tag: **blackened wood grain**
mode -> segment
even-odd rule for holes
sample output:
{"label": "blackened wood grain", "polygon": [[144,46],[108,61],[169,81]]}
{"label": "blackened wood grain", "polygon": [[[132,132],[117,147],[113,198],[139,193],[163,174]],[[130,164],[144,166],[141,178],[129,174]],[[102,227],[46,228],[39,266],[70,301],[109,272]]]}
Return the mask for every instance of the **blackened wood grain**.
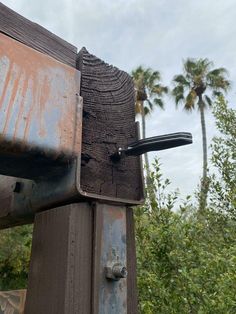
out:
{"label": "blackened wood grain", "polygon": [[52,33],[41,26],[37,24],[30,21],[9,8],[1,3],[0,4],[0,32],[1,32],[39,51],[49,55],[62,62],[71,66],[75,67],[76,62],[76,58],[77,48]]}
{"label": "blackened wood grain", "polygon": [[32,252],[29,277],[29,281],[27,293],[25,314],[74,314],[78,313],[91,314],[91,286],[92,254],[92,228],[93,223],[92,210],[88,203],[79,203],[53,209],[36,215],[33,236]]}
{"label": "blackened wood grain", "polygon": [[132,79],[127,73],[107,64],[98,58],[89,53],[84,47],[78,55],[77,62],[77,67],[81,72],[81,95],[83,98],[84,114],[83,118],[82,143],[82,151],[84,155],[90,157],[82,164],[81,175],[81,186],[84,191],[101,195],[132,200],[140,200],[142,197],[142,186],[140,166],[140,161],[139,157],[125,157],[119,162],[115,163],[111,161],[110,156],[113,153],[120,147],[125,147],[138,139],[137,129],[135,123],[134,88]]}
{"label": "blackened wood grain", "polygon": [[127,301],[128,313],[131,314],[137,314],[138,312],[138,299],[137,286],[136,265],[136,258],[135,237],[135,231],[134,224],[133,209],[131,208],[127,208],[126,223],[127,221],[127,268],[128,272],[127,283],[127,294],[128,292]]}

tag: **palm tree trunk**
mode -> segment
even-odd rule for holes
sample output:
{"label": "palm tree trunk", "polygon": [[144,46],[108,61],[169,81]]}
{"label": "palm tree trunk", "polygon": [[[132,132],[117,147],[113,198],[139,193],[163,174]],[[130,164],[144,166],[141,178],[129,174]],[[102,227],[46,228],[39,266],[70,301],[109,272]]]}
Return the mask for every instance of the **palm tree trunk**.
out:
{"label": "palm tree trunk", "polygon": [[[150,201],[154,200],[155,198],[156,197],[154,188],[150,173],[150,167],[149,162],[148,155],[146,152],[144,155],[144,161],[146,172],[146,177],[145,184],[146,182],[147,193],[149,197]],[[144,110],[144,106],[143,101],[141,105],[142,115],[141,113],[142,121],[142,138],[145,139],[146,137],[146,122]]]}
{"label": "palm tree trunk", "polygon": [[201,184],[200,199],[200,212],[203,213],[207,204],[207,200],[208,188],[209,184],[207,174],[207,146],[206,127],[205,123],[204,104],[202,99],[202,95],[200,95],[199,98],[199,105],[201,121],[202,134],[202,138],[203,158],[203,172]]}
{"label": "palm tree trunk", "polygon": [[[143,101],[141,107],[142,113],[141,115],[142,119],[142,138],[145,139],[146,137],[146,122],[144,110],[144,104]],[[148,182],[150,177],[150,169],[148,157],[147,153],[144,154],[144,159],[145,165],[147,176],[147,184],[148,186]]]}

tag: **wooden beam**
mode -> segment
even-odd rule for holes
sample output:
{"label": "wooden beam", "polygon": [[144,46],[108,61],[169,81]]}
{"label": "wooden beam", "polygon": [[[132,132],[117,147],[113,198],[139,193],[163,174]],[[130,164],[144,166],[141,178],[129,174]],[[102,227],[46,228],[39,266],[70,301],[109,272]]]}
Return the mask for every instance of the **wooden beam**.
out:
{"label": "wooden beam", "polygon": [[49,55],[60,61],[73,67],[75,67],[76,61],[77,48],[39,25],[25,18],[12,10],[0,2],[0,32],[1,32],[23,43],[32,48]]}
{"label": "wooden beam", "polygon": [[115,199],[125,199],[135,203],[143,199],[143,188],[140,161],[140,157],[126,157],[120,162],[116,163],[112,162],[109,156],[113,153],[120,147],[127,147],[130,143],[135,142],[138,138],[138,133],[135,121],[134,88],[132,78],[125,72],[104,62],[83,48],[78,54],[77,67],[81,73],[81,95],[83,98],[83,106],[84,112],[82,128],[82,161],[85,156],[81,172],[81,189],[86,192]]}

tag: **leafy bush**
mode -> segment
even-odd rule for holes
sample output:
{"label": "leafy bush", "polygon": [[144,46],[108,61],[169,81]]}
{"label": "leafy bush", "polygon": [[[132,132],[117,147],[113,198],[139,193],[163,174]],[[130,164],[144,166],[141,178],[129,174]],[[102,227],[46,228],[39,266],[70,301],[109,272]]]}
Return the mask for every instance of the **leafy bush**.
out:
{"label": "leafy bush", "polygon": [[178,193],[165,193],[170,182],[162,178],[159,165],[156,160],[152,177],[156,191],[157,198],[151,202],[147,201],[145,205],[137,208],[135,212],[137,245],[139,302],[140,312],[145,314],[158,313],[166,314],[193,313],[212,313],[216,314],[235,313],[236,309],[235,291],[236,287],[236,224],[230,218],[218,212],[206,211],[205,216],[199,216],[188,198],[178,209],[173,210],[178,198]]}
{"label": "leafy bush", "polygon": [[24,225],[26,226],[17,227],[0,231],[0,290],[13,290],[17,289],[26,288],[27,284],[27,280],[31,247],[31,242],[32,226]]}

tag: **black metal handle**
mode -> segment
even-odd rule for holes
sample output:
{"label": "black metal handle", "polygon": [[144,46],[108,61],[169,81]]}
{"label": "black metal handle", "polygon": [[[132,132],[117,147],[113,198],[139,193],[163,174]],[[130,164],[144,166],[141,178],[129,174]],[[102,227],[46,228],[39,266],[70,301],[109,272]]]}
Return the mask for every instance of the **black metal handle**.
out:
{"label": "black metal handle", "polygon": [[175,133],[163,135],[152,137],[146,139],[142,139],[136,142],[132,143],[126,148],[119,148],[118,151],[111,155],[111,159],[115,161],[115,160],[119,160],[121,157],[126,156],[136,156],[152,151],[157,151],[167,149],[184,145],[191,144],[192,142],[192,137],[191,133],[183,132],[178,132],[180,133]]}

